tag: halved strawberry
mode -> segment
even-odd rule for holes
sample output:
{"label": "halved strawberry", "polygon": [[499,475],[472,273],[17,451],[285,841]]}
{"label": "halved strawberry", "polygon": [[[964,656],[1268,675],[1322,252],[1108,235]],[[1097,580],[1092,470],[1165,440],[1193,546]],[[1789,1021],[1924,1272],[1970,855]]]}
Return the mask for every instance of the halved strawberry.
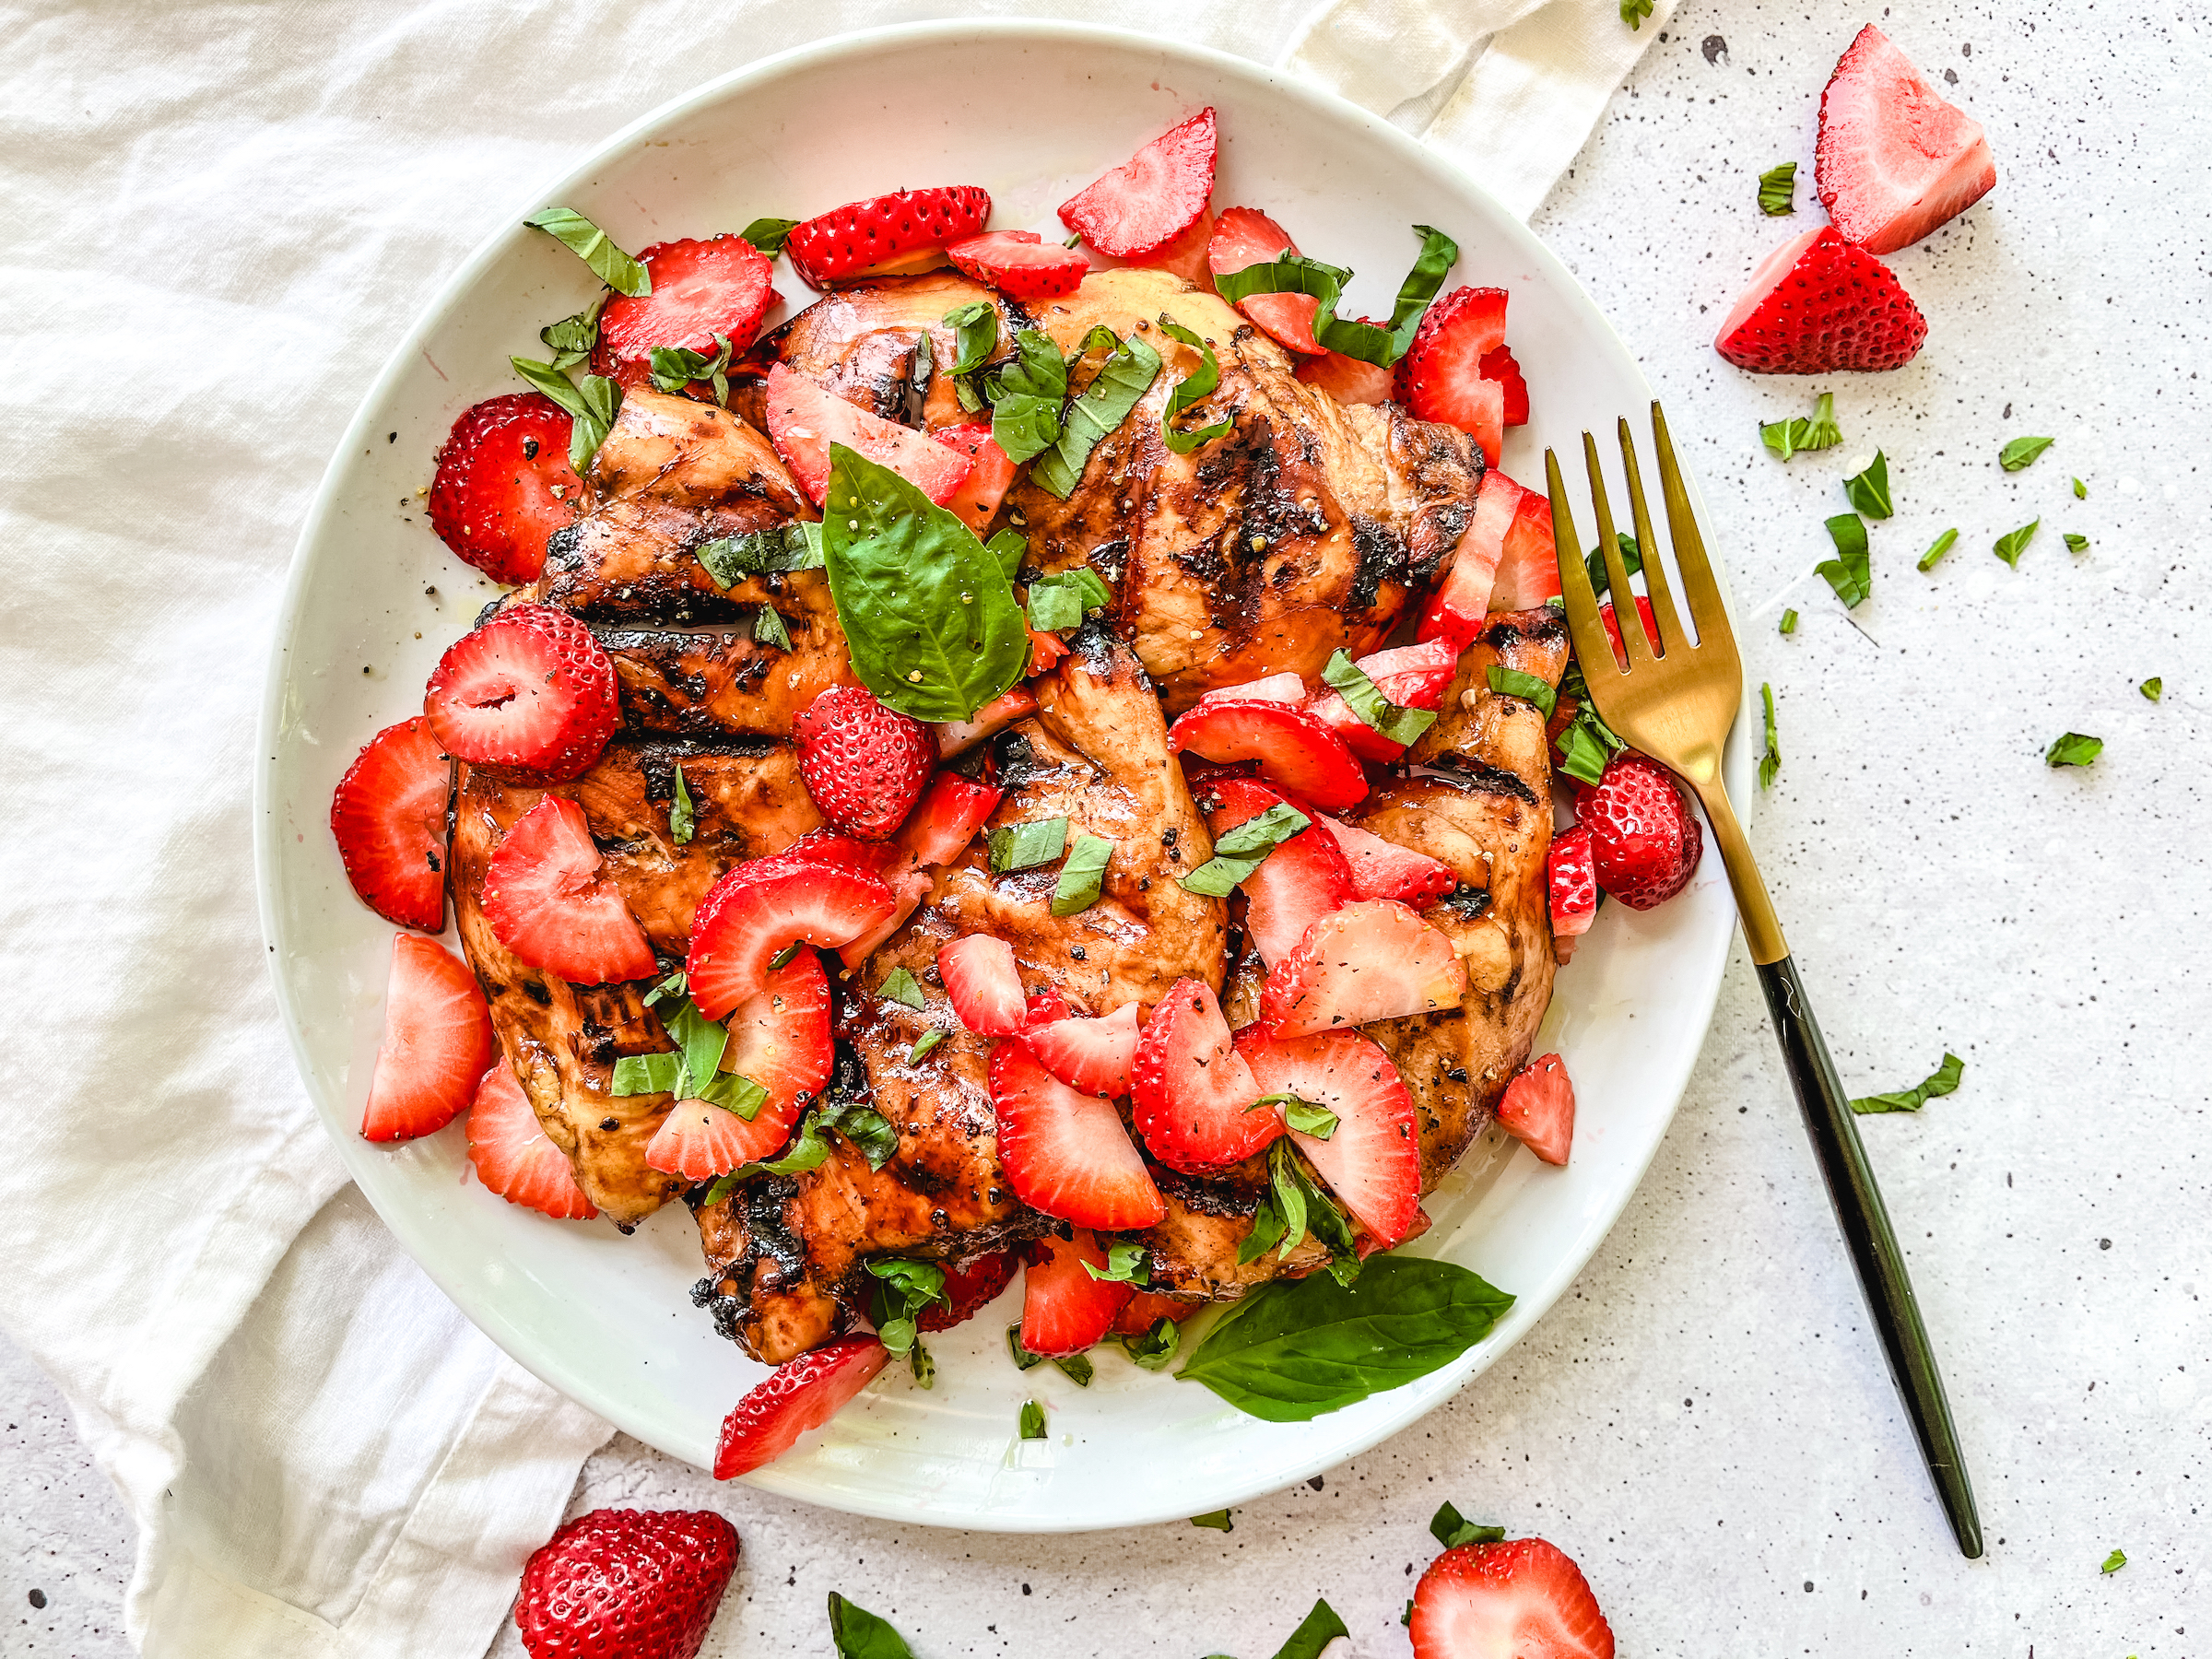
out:
{"label": "halved strawberry", "polygon": [[1010,1282],[1019,1260],[1011,1249],[991,1252],[964,1265],[945,1264],[945,1302],[934,1302],[917,1317],[917,1327],[924,1333],[948,1330],[971,1318],[997,1297]]}
{"label": "halved strawberry", "polygon": [[1504,343],[1507,290],[1492,288],[1461,288],[1441,297],[1429,307],[1397,371],[1397,398],[1418,418],[1453,426],[1475,436],[1489,466],[1498,465],[1506,409],[1504,386],[1483,373],[1483,359]]}
{"label": "halved strawberry", "polygon": [[1201,703],[1247,700],[1274,701],[1302,705],[1308,698],[1308,689],[1302,677],[1294,672],[1286,670],[1253,681],[1206,692],[1199,700]]}
{"label": "halved strawberry", "polygon": [[1450,894],[1459,885],[1455,874],[1441,862],[1343,821],[1323,816],[1318,821],[1333,834],[1347,862],[1352,898],[1359,900],[1380,899],[1393,900],[1418,911]]}
{"label": "halved strawberry", "polygon": [[1365,796],[1369,785],[1357,759],[1335,731],[1311,714],[1284,703],[1259,700],[1225,699],[1202,702],[1176,719],[1168,735],[1170,747],[1218,762],[1256,761],[1263,774],[1324,810],[1341,811]]}
{"label": "halved strawberry", "polygon": [[1036,1057],[1058,1080],[1084,1093],[1112,1100],[1128,1095],[1140,1030],[1139,1010],[1135,1002],[1125,1003],[1112,1015],[1100,1018],[1062,1017],[1039,1022],[1033,998],[1023,1040]]}
{"label": "halved strawberry", "polygon": [[1841,236],[1872,254],[1895,251],[1921,239],[1979,200],[1996,182],[1994,158],[1983,127],[1936,91],[1905,54],[1871,24],[1865,27],[1841,58],[1821,99],[1816,155],[1818,196]]}
{"label": "halved strawberry", "polygon": [[1017,1198],[1044,1214],[1082,1226],[1116,1230],[1150,1226],[1165,1217],[1165,1206],[1117,1111],[1109,1100],[1070,1087],[1049,1073],[1020,1039],[1007,1038],[994,1044],[990,1062],[990,1088],[996,1111],[998,1160]]}
{"label": "halved strawberry", "polygon": [[1500,346],[1483,356],[1478,368],[1482,377],[1499,382],[1502,388],[1502,417],[1505,427],[1524,426],[1529,422],[1530,404],[1525,377],[1509,347]]}
{"label": "halved strawberry", "polygon": [[1135,1297],[1135,1288],[1124,1282],[1093,1278],[1083,1266],[1086,1262],[1102,1270],[1108,1266],[1107,1253],[1088,1230],[1077,1228],[1070,1241],[1048,1233],[1027,1250],[1021,1341],[1029,1351],[1051,1358],[1080,1353],[1104,1338],[1120,1312]]}
{"label": "halved strawberry", "polygon": [[429,678],[424,711],[432,733],[446,752],[504,781],[525,783],[568,782],[595,761],[620,720],[614,664],[589,628],[568,613],[538,603],[509,606],[450,646]]}
{"label": "halved strawberry", "polygon": [[994,441],[990,423],[981,421],[936,429],[929,436],[970,460],[972,469],[953,494],[941,503],[980,533],[987,527],[1015,478],[1016,465]]}
{"label": "halved strawberry", "polygon": [[841,206],[801,223],[789,235],[784,249],[802,277],[818,289],[831,282],[874,274],[877,267],[919,251],[940,249],[982,232],[991,212],[989,193],[974,185],[905,190]]}
{"label": "halved strawberry", "polygon": [[1927,335],[1926,320],[1897,279],[1877,258],[1847,241],[1830,226],[1806,231],[1775,250],[1759,266],[1716,335],[1715,348],[1729,361],[1754,372],[1811,374],[1845,371],[1897,370],[1917,354]]}
{"label": "halved strawberry", "polygon": [[1318,357],[1300,358],[1294,371],[1296,378],[1327,392],[1341,404],[1382,404],[1391,400],[1395,387],[1393,370],[1328,350]]}
{"label": "halved strawberry", "polygon": [[716,336],[728,338],[735,353],[741,354],[752,346],[766,311],[775,300],[771,262],[740,236],[726,234],[704,241],[676,241],[649,246],[636,256],[651,277],[651,292],[636,296],[615,294],[601,313],[598,344],[601,371],[630,385],[650,375],[652,351],[657,347],[680,347],[712,357],[719,351]]}
{"label": "halved strawberry", "polygon": [[1388,900],[1351,901],[1316,923],[1297,949],[1271,968],[1262,992],[1262,1018],[1280,1037],[1307,1036],[1456,1006],[1466,989],[1466,970],[1447,937],[1404,905]]}
{"label": "halved strawberry", "polygon": [[1182,1300],[1154,1292],[1139,1291],[1125,1304],[1110,1327],[1110,1335],[1134,1336],[1147,1335],[1162,1317],[1180,1324],[1204,1310],[1206,1304],[1200,1301]]}
{"label": "halved strawberry", "polygon": [[865,840],[882,841],[892,836],[912,810],[929,779],[936,759],[936,745],[926,725],[888,706],[862,685],[837,685],[824,689],[794,721],[793,737],[805,786],[830,826]]}
{"label": "halved strawberry", "polygon": [[1185,1173],[1210,1173],[1254,1155],[1283,1132],[1279,1115],[1248,1110],[1262,1093],[1244,1060],[1237,1053],[1213,989],[1200,980],[1179,979],[1155,1008],[1141,1035],[1133,1069],[1132,1092],[1135,1123],[1156,1159]]}
{"label": "halved strawberry", "polygon": [[1493,614],[1535,609],[1561,592],[1548,496],[1522,487],[1494,469],[1484,476],[1483,486],[1487,492],[1496,478],[1499,490],[1512,496],[1513,507],[1488,598],[1488,607]]}
{"label": "halved strawberry", "polygon": [[582,486],[569,464],[572,418],[544,394],[533,392],[493,397],[463,412],[439,451],[427,509],[432,528],[457,556],[500,583],[532,582],[541,573],[548,537],[575,520],[582,508]]}
{"label": "halved strawberry", "polygon": [[946,251],[953,265],[968,276],[1020,300],[1050,299],[1074,292],[1091,268],[1081,253],[1058,242],[1045,243],[1034,231],[994,231],[950,244]]}
{"label": "halved strawberry", "polygon": [[[1371,654],[1357,663],[1386,700],[1398,707],[1433,711],[1440,706],[1443,693],[1456,671],[1457,651],[1448,641],[1435,640]],[[1340,693],[1332,688],[1320,692],[1309,700],[1304,711],[1329,726],[1359,759],[1386,764],[1401,758],[1408,746],[1394,740],[1361,720]]]}
{"label": "halved strawberry", "polygon": [[971,934],[953,940],[938,948],[937,966],[955,1015],[967,1030],[984,1036],[1007,1037],[1021,1032],[1026,1023],[1026,1000],[1012,945],[987,934]]}
{"label": "halved strawberry", "polygon": [[499,1059],[486,1071],[477,1089],[466,1119],[467,1157],[486,1188],[511,1202],[560,1219],[592,1219],[599,1213],[578,1184],[569,1159],[546,1135],[522,1087],[504,1059]]}
{"label": "halved strawberry", "polygon": [[[1350,870],[1334,836],[1324,826],[1313,824],[1277,845],[1241,884],[1246,899],[1246,933],[1265,961],[1272,963],[1293,951],[1312,924],[1351,898]],[[1217,788],[1211,794],[1218,804],[1207,817],[1215,841],[1274,804],[1241,798],[1250,792]]]}
{"label": "halved strawberry", "polygon": [[952,759],[1022,718],[1036,712],[1038,705],[1035,694],[1027,685],[1017,684],[977,711],[968,721],[936,724],[932,728],[937,739],[939,758],[943,759]]}
{"label": "halved strawberry", "polygon": [[1437,1557],[1418,1583],[1407,1621],[1415,1659],[1500,1659],[1523,1655],[1546,1659],[1615,1659],[1615,1640],[1585,1578],[1571,1559],[1542,1538],[1462,1545]]}
{"label": "halved strawberry", "polygon": [[1369,1040],[1347,1032],[1285,1040],[1253,1025],[1237,1034],[1237,1051],[1247,1062],[1263,1095],[1289,1094],[1336,1114],[1338,1125],[1324,1139],[1292,1129],[1288,1133],[1340,1201],[1387,1249],[1403,1241],[1419,1212],[1420,1153],[1412,1102],[1399,1073],[1387,1053]]}
{"label": "halved strawberry", "polygon": [[519,959],[573,983],[594,985],[645,977],[656,971],[652,947],[617,885],[601,876],[602,860],[582,811],[573,801],[548,794],[513,823],[490,857],[484,879],[483,908],[493,932]]}
{"label": "halved strawberry", "polygon": [[712,1472],[717,1479],[732,1479],[758,1469],[789,1451],[801,1436],[824,1425],[885,1367],[890,1353],[874,1335],[862,1335],[833,1340],[782,1365],[743,1397],[723,1423]]}
{"label": "halved strawberry", "polygon": [[[1213,276],[1219,277],[1299,252],[1291,238],[1266,214],[1250,207],[1231,207],[1219,213],[1207,248],[1207,261]],[[1262,294],[1241,300],[1237,308],[1275,340],[1290,350],[1310,355],[1324,351],[1312,331],[1319,302],[1313,296],[1300,294]]]}
{"label": "halved strawberry", "polygon": [[382,730],[365,746],[334,791],[330,822],[348,879],[359,897],[384,919],[435,934],[443,928],[447,848],[446,810],[452,785],[452,766],[422,716],[417,716]]}
{"label": "halved strawberry", "polygon": [[860,870],[829,865],[799,865],[748,878],[742,864],[722,877],[700,903],[693,924],[686,971],[691,997],[709,1019],[722,1019],[765,988],[772,959],[794,944],[840,947],[878,924],[896,907],[897,900],[884,882]]}
{"label": "halved strawberry", "polygon": [[382,1026],[360,1132],[368,1140],[383,1142],[415,1138],[440,1130],[469,1104],[481,1077],[498,1055],[484,994],[467,966],[432,941],[408,933],[394,936]]}
{"label": "halved strawberry", "polygon": [[1058,208],[1059,218],[1092,248],[1112,257],[1139,260],[1155,253],[1188,229],[1206,210],[1213,187],[1217,147],[1216,112],[1209,106],[1140,148],[1129,162],[1105,174]]}
{"label": "halved strawberry", "polygon": [[950,771],[938,771],[900,832],[898,841],[922,866],[948,865],[964,852],[1000,800],[1003,791],[992,785],[977,782]]}
{"label": "halved strawberry", "polygon": [[1574,936],[1587,931],[1594,919],[1598,893],[1594,866],[1590,830],[1578,824],[1554,837],[1546,860],[1550,917],[1555,939]]}
{"label": "halved strawberry", "polygon": [[771,441],[795,479],[818,505],[824,500],[830,470],[830,444],[837,441],[900,474],[940,506],[952,499],[973,470],[973,462],[949,447],[850,403],[777,363],[771,370],[766,382],[766,422]]}
{"label": "halved strawberry", "polygon": [[1568,1161],[1572,1140],[1575,1109],[1574,1093],[1559,1056],[1552,1053],[1531,1061],[1511,1079],[1496,1109],[1499,1125],[1526,1145],[1542,1160],[1563,1167]]}

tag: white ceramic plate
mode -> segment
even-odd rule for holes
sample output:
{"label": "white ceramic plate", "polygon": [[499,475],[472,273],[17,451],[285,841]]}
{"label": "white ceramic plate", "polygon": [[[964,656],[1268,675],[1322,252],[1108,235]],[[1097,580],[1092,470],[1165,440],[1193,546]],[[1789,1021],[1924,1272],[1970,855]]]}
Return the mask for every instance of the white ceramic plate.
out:
{"label": "white ceramic plate", "polygon": [[[578,260],[520,219],[542,204],[575,206],[629,247],[737,229],[759,215],[802,216],[903,184],[977,182],[993,194],[995,225],[1053,230],[1056,205],[1157,133],[1209,102],[1220,114],[1219,204],[1262,205],[1311,253],[1357,268],[1346,312],[1384,316],[1425,222],[1447,229],[1464,250],[1452,280],[1511,289],[1511,342],[1530,382],[1535,423],[1507,436],[1506,470],[1540,483],[1542,452],[1644,409],[1651,393],[1630,353],[1560,263],[1471,180],[1381,120],[1246,61],[1114,31],[1030,22],[956,22],[870,32],[782,55],[713,82],[619,133],[474,254],[409,333],[370,392],[324,479],[300,538],[275,645],[257,773],[257,877],[276,989],[304,1077],[355,1179],[405,1246],[480,1328],[545,1381],[652,1445],[706,1465],[721,1417],[760,1375],[688,1300],[702,1268],[688,1213],[673,1204],[628,1239],[606,1223],[558,1223],[491,1197],[467,1172],[461,1125],[393,1151],[358,1137],[394,932],[351,896],[326,825],[334,783],[371,733],[418,711],[427,672],[495,591],[442,548],[420,511],[433,451],[465,406],[518,387],[508,355],[541,355],[536,329],[580,308],[595,286]],[[1608,905],[1559,985],[1541,1041],[1563,1053],[1580,1100],[1572,1163],[1553,1171],[1493,1131],[1428,1204],[1436,1225],[1417,1249],[1466,1265],[1520,1299],[1487,1341],[1429,1379],[1304,1425],[1249,1419],[1204,1389],[1100,1353],[1096,1385],[1079,1390],[1051,1367],[1018,1374],[1002,1346],[1019,1292],[931,1345],[939,1371],[930,1393],[895,1368],[820,1433],[752,1480],[777,1492],[872,1516],[991,1529],[1065,1530],[1151,1523],[1220,1508],[1313,1475],[1409,1424],[1503,1354],[1569,1285],[1623,1207],[1662,1135],[1707,1029],[1734,922],[1724,879],[1712,858],[1685,896],[1648,915]],[[1735,799],[1750,800],[1747,722],[1739,721],[1728,760]],[[1033,1395],[1050,1406],[1050,1439],[1018,1441],[1018,1407]]]}

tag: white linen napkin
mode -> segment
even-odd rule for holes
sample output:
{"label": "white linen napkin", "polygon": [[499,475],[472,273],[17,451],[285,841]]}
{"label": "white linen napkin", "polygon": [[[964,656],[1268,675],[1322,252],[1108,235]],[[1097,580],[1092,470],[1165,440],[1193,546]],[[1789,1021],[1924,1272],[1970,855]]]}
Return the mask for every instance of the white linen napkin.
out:
{"label": "white linen napkin", "polygon": [[[610,1431],[499,1355],[399,1251],[343,1173],[297,1081],[266,981],[249,859],[251,747],[276,602],[299,524],[331,449],[391,341],[465,252],[599,137],[709,75],[841,29],[961,12],[916,3],[579,6],[571,0],[403,0],[379,6],[48,2],[13,9],[0,79],[0,191],[11,221],[0,277],[10,368],[0,508],[9,578],[0,595],[1,788],[0,951],[17,991],[6,1170],[0,1171],[0,1324],[54,1377],[141,1531],[125,1627],[152,1659],[475,1659],[499,1629],[525,1552],[550,1532],[585,1458]],[[1303,18],[1298,0],[1058,0],[984,9],[1112,22],[1282,63],[1438,142],[1524,215],[1565,167],[1669,5],[1631,33],[1608,0],[1335,0]]]}

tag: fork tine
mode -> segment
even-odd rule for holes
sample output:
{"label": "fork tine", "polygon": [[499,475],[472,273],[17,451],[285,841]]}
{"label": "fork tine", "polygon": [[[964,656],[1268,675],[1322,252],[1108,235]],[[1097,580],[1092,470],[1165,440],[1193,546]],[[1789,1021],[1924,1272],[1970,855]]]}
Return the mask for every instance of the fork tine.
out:
{"label": "fork tine", "polygon": [[1555,549],[1566,614],[1577,660],[1583,665],[1584,679],[1589,680],[1596,664],[1615,666],[1582,555],[1557,455],[1547,448],[1546,457],[1547,476],[1553,517]]}
{"label": "fork tine", "polygon": [[1616,620],[1626,652],[1629,671],[1651,666],[1657,658],[1642,625],[1630,583],[1610,511],[1594,435],[1587,431],[1583,434],[1586,465],[1597,525],[1599,547],[1607,573],[1610,594],[1614,601]]}
{"label": "fork tine", "polygon": [[1712,570],[1689,503],[1663,410],[1655,399],[1651,407],[1657,461],[1669,524],[1671,546],[1683,580],[1688,610],[1697,629],[1700,647],[1712,642],[1724,645],[1731,655],[1735,654],[1734,641]]}
{"label": "fork tine", "polygon": [[1634,530],[1663,653],[1689,649],[1689,637],[1682,626],[1651,521],[1630,425],[1623,417],[1618,422],[1618,434],[1623,460]]}

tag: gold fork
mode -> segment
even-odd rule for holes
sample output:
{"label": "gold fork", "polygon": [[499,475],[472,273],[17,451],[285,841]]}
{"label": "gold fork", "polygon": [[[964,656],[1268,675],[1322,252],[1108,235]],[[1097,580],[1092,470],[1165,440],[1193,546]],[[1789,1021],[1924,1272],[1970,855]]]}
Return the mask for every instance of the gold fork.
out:
{"label": "gold fork", "polygon": [[1681,776],[1700,800],[1734,892],[1747,939],[1830,1194],[1892,1372],[1959,1546],[1969,1559],[1983,1553],[1980,1524],[1947,1400],[1906,1268],[1841,1082],[1824,1043],[1750,849],[1727,797],[1722,768],[1724,745],[1744,698],[1740,658],[1658,403],[1651,417],[1672,547],[1681,575],[1696,640],[1685,630],[1653,534],[1629,423],[1618,421],[1618,437],[1633,525],[1658,638],[1654,648],[1636,613],[1593,435],[1583,436],[1597,535],[1629,665],[1621,670],[1601,618],[1555,453],[1546,455],[1557,559],[1572,642],[1596,712],[1616,735]]}

